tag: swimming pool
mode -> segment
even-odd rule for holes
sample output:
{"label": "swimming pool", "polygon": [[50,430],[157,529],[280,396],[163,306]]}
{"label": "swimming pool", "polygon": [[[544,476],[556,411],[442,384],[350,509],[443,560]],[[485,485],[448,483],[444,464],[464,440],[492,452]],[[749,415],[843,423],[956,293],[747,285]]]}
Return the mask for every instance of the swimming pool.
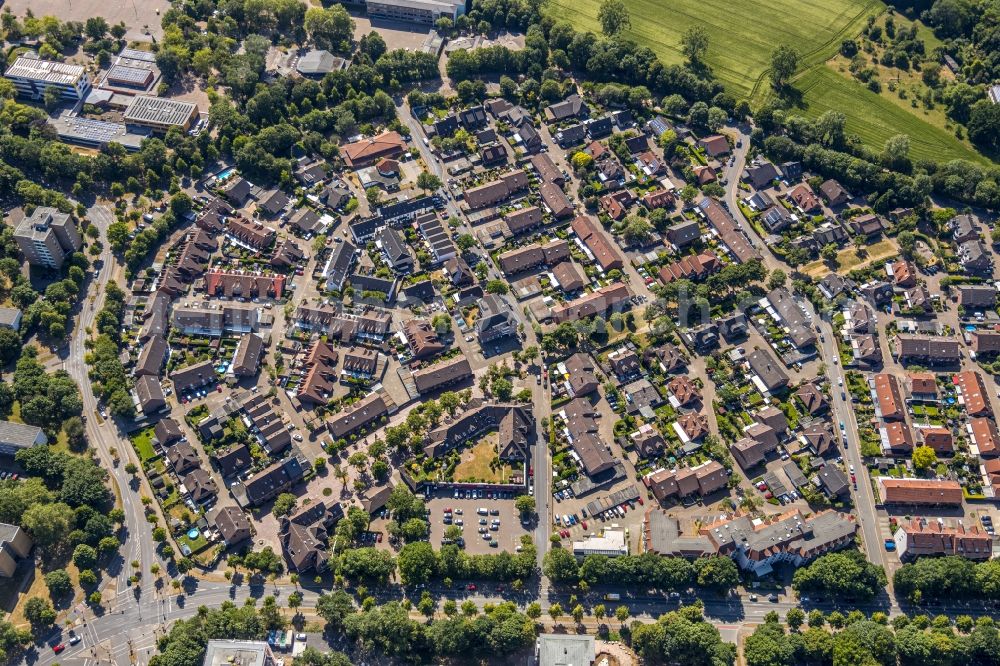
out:
{"label": "swimming pool", "polygon": [[976,326],[972,325],[967,325],[965,328],[966,331],[972,332],[976,330]]}
{"label": "swimming pool", "polygon": [[192,528],[187,532],[187,536],[191,541],[198,539],[200,535],[200,532],[198,528]]}
{"label": "swimming pool", "polygon": [[236,171],[236,167],[228,167],[222,171],[217,174],[216,175],[217,180],[221,181],[226,179]]}

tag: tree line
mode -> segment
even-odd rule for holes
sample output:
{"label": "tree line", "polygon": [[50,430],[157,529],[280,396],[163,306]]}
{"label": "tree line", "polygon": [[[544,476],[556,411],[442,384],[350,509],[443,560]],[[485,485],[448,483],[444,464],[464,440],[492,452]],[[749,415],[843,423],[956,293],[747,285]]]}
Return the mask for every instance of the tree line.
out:
{"label": "tree line", "polygon": [[801,609],[793,608],[788,611],[784,625],[776,612],[771,612],[745,641],[743,650],[746,666],[867,666],[904,664],[908,666],[945,666],[956,665],[985,666],[1000,663],[1000,634],[992,617],[982,617],[975,620],[968,616],[959,616],[954,623],[945,615],[935,617],[898,615],[889,620],[885,613],[877,612],[869,618],[859,611],[853,611],[845,615],[837,611],[825,615],[817,609],[806,615]]}

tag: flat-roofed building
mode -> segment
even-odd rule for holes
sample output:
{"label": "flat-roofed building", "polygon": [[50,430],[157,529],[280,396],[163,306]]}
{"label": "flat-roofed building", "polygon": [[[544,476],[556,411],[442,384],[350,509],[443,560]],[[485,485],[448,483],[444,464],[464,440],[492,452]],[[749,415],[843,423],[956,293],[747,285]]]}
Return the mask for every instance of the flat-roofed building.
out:
{"label": "flat-roofed building", "polygon": [[155,131],[164,133],[172,127],[178,127],[185,131],[191,128],[198,117],[199,113],[197,105],[190,102],[160,98],[143,95],[136,95],[123,113],[123,119],[126,124],[149,128]]}
{"label": "flat-roofed building", "polygon": [[82,248],[82,239],[72,218],[68,215],[50,207],[39,207],[17,225],[14,235],[15,241],[30,265],[59,269],[68,256]]}
{"label": "flat-roofed building", "polygon": [[368,16],[378,18],[425,24],[434,24],[439,18],[446,17],[453,21],[465,13],[466,5],[464,0],[367,0],[366,5]]}
{"label": "flat-roofed building", "polygon": [[55,88],[63,98],[74,100],[84,99],[92,87],[84,66],[52,61],[26,55],[22,55],[15,60],[5,73],[5,77],[11,81],[19,95],[33,99],[42,99],[47,88]]}
{"label": "flat-roofed building", "polygon": [[278,662],[267,642],[263,641],[253,641],[212,639],[208,641],[203,666],[232,666],[237,664],[241,666],[275,666]]}
{"label": "flat-roofed building", "polygon": [[600,555],[608,557],[624,556],[628,554],[628,546],[626,542],[624,530],[605,530],[601,536],[587,536],[582,541],[573,541],[573,554],[580,559],[591,555]]}

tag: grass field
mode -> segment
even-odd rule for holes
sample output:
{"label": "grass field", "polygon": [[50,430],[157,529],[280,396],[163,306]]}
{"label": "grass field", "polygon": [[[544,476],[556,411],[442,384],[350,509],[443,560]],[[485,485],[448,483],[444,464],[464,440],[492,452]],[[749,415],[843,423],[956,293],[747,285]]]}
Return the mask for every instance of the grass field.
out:
{"label": "grass field", "polygon": [[831,109],[841,111],[847,116],[847,130],[860,136],[865,144],[879,151],[886,140],[898,133],[910,136],[911,157],[945,161],[958,158],[983,162],[984,158],[976,151],[960,142],[953,134],[928,122],[884,97],[874,93],[858,82],[849,79],[823,64],[804,74],[795,84],[803,96],[803,114],[814,118]]}
{"label": "grass field", "polygon": [[[898,249],[892,240],[885,239],[866,247],[866,253],[862,256],[858,256],[856,249],[852,246],[845,247],[838,253],[837,266],[837,272],[842,274],[855,269],[898,255]],[[831,271],[823,260],[818,260],[802,266],[802,272],[819,279]]]}
{"label": "grass field", "polygon": [[[692,25],[704,26],[710,38],[707,60],[716,79],[739,97],[748,97],[757,104],[772,93],[767,76],[771,51],[781,43],[795,47],[802,55],[799,78],[793,84],[803,93],[801,113],[813,118],[832,108],[847,114],[849,131],[859,135],[868,147],[879,151],[888,137],[905,133],[911,137],[911,157],[944,160],[959,158],[983,162],[989,161],[944,127],[944,117],[908,107],[909,102],[890,97],[891,93],[876,94],[835,69],[842,64],[833,59],[844,39],[857,37],[865,27],[868,16],[882,13],[885,7],[881,0],[830,0],[822,2],[799,0],[750,0],[742,3],[731,0],[675,0],[667,5],[657,0],[624,0],[630,11],[631,28],[627,35],[641,45],[650,47],[665,64],[682,62],[679,37]],[[558,20],[569,18],[577,28],[601,32],[597,15],[601,0],[548,0],[548,12]],[[939,42],[931,31],[920,25],[920,34],[929,53]],[[897,16],[897,25],[909,23]]]}
{"label": "grass field", "polygon": [[492,433],[470,448],[463,451],[461,455],[461,461],[455,470],[454,477],[455,481],[472,480],[499,483],[505,482],[510,478],[512,470],[510,466],[506,464],[500,465],[495,471],[491,466],[491,462],[498,456],[496,451],[498,435]]}
{"label": "grass field", "polygon": [[153,428],[151,427],[143,430],[132,437],[132,443],[140,458],[140,461],[144,464],[148,461],[154,459],[157,455],[152,444]]}
{"label": "grass field", "polygon": [[[836,52],[842,39],[860,33],[868,15],[880,11],[883,5],[877,0],[828,0],[807,3],[800,0],[675,0],[667,4],[656,0],[624,0],[630,11],[631,27],[628,35],[641,45],[648,46],[667,64],[683,62],[679,38],[689,27],[700,25],[705,27],[710,39],[707,60],[715,77],[739,96],[749,96],[768,70],[771,51],[780,44],[794,46],[803,54],[805,65],[822,63]],[[558,19],[570,18],[577,27],[601,33],[597,15],[601,0],[548,0],[549,13]]]}

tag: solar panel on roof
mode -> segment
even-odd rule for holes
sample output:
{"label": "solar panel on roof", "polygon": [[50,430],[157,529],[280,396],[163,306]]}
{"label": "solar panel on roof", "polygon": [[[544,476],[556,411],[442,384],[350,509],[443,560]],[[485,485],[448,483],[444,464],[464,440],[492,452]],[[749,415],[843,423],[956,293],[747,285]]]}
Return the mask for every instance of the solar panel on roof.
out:
{"label": "solar panel on roof", "polygon": [[109,81],[117,82],[135,85],[146,85],[153,76],[151,70],[120,65],[115,65],[110,69],[107,77]]}
{"label": "solar panel on roof", "polygon": [[148,62],[155,62],[155,55],[150,52],[137,50],[128,48],[125,48],[120,52],[119,57],[135,60],[140,60]]}

